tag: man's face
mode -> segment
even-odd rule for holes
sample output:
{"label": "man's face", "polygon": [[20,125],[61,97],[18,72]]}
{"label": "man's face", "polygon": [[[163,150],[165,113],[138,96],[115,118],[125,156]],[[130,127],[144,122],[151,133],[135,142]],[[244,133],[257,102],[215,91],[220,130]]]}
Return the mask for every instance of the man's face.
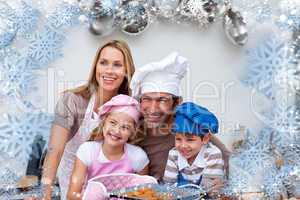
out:
{"label": "man's face", "polygon": [[166,122],[168,118],[174,111],[174,100],[172,95],[168,93],[165,93],[153,92],[151,93],[147,93],[143,94],[140,101],[141,107],[141,112],[144,118],[145,123],[148,129],[149,128],[157,128],[161,126]]}

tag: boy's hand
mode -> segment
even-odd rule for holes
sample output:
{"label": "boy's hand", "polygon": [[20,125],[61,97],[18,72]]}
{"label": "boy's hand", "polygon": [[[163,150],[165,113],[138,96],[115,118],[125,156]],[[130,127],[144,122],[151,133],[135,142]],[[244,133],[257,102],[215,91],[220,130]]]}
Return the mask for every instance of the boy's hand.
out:
{"label": "boy's hand", "polygon": [[216,196],[220,195],[220,191],[224,186],[224,181],[220,178],[206,178],[206,179],[202,181],[204,181],[204,185],[203,185],[206,191],[210,197],[218,197]]}
{"label": "boy's hand", "polygon": [[229,151],[226,147],[226,149],[222,150],[222,155],[224,162],[224,164],[225,176],[228,181],[229,175],[229,160],[232,153],[233,152]]}
{"label": "boy's hand", "polygon": [[224,186],[224,181],[222,179],[218,178],[213,178],[215,179],[211,179],[210,184],[211,182],[210,189],[209,187],[208,192],[213,191],[219,190],[223,188]]}

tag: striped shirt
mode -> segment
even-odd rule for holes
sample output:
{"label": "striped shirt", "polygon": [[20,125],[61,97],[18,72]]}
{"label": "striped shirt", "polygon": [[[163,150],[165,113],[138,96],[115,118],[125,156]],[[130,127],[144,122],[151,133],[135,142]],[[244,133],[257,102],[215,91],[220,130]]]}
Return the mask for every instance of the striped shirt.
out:
{"label": "striped shirt", "polygon": [[201,184],[204,188],[208,188],[210,184],[209,182],[216,178],[222,180],[224,175],[224,163],[222,157],[221,151],[215,146],[210,143],[203,146],[191,166],[186,159],[174,148],[170,150],[166,167],[163,179],[165,183],[169,184],[173,184],[177,182],[179,171],[185,179],[188,180],[192,183],[196,183],[199,179],[202,174],[202,180]]}

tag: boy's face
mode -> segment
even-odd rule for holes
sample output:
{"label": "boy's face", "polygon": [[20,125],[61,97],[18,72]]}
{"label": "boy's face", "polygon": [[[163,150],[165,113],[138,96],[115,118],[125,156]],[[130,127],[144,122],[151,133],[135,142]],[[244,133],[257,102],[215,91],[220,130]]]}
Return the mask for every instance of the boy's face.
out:
{"label": "boy's face", "polygon": [[189,162],[193,162],[204,144],[208,144],[207,143],[209,140],[209,134],[206,134],[201,140],[201,137],[189,134],[180,133],[176,133],[175,138],[175,146],[182,156],[186,158]]}

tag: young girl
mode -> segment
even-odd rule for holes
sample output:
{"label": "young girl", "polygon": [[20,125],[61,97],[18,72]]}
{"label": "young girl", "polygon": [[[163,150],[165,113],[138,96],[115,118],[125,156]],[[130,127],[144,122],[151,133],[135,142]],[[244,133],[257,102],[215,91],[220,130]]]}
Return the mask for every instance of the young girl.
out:
{"label": "young girl", "polygon": [[136,126],[139,119],[139,103],[133,98],[126,95],[117,95],[109,101],[99,108],[99,116],[102,121],[97,129],[95,129],[91,136],[91,141],[85,143],[80,146],[76,154],[76,159],[74,169],[70,181],[70,185],[68,193],[68,199],[81,199],[82,197],[83,186],[87,181],[96,176],[118,172],[137,173],[143,175],[148,174],[148,165],[149,161],[145,152],[139,147],[126,143],[135,137]]}

